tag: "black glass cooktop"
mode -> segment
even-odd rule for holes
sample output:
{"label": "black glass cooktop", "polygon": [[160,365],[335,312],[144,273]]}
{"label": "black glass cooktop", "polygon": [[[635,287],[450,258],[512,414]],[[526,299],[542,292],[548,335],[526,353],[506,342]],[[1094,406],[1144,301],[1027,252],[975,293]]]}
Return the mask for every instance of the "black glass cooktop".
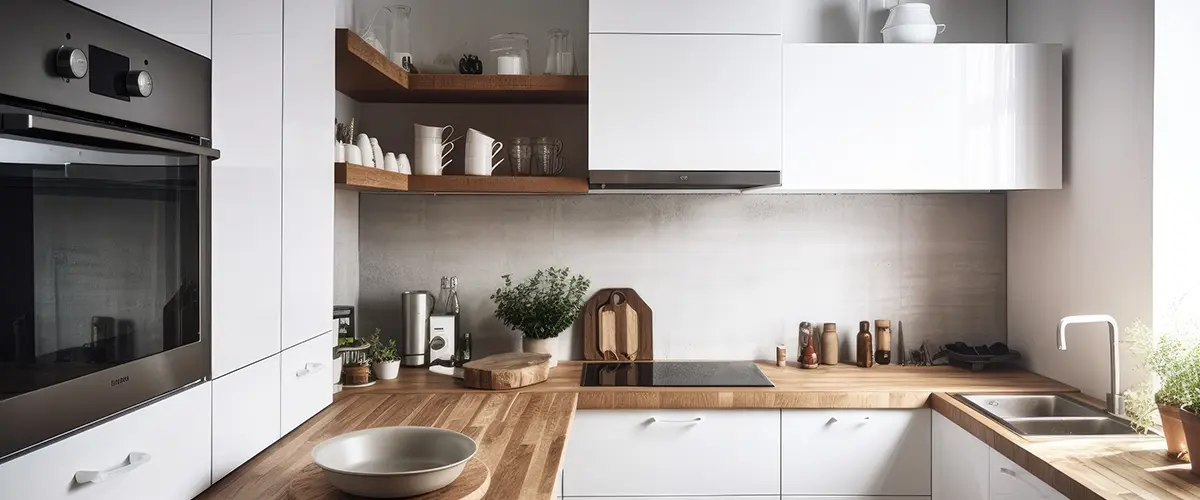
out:
{"label": "black glass cooktop", "polygon": [[582,386],[641,386],[664,387],[774,387],[773,383],[768,379],[754,362],[748,361],[649,361],[628,363],[608,362],[593,362],[584,364],[581,383]]}

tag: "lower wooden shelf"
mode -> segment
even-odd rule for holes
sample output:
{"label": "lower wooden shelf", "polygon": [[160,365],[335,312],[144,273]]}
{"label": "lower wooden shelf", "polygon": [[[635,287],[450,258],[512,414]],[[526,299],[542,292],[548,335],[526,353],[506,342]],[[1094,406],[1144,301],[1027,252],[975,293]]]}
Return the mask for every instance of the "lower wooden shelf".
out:
{"label": "lower wooden shelf", "polygon": [[386,192],[440,194],[582,194],[588,192],[588,180],[579,178],[560,177],[467,176],[457,175],[428,176],[403,174],[349,163],[335,163],[335,186],[339,188],[370,192]]}

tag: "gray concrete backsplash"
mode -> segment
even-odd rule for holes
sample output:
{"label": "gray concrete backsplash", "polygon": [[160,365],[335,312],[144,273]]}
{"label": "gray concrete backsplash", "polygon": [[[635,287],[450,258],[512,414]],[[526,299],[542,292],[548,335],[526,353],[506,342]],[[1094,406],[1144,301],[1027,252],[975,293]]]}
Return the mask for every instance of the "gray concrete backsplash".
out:
{"label": "gray concrete backsplash", "polygon": [[[501,275],[512,274],[519,280],[546,266],[567,267],[592,279],[592,288],[633,287],[654,311],[654,357],[661,359],[773,359],[775,345],[786,344],[793,360],[798,352],[797,325],[802,321],[838,323],[844,360],[853,357],[850,343],[860,320],[891,319],[909,348],[958,340],[979,344],[1006,340],[1006,208],[1003,194],[844,195],[597,195],[575,196],[425,196],[361,194],[359,210],[359,273],[358,319],[361,332],[382,327],[385,338],[399,335],[399,296],[404,290],[438,290],[440,276],[459,276],[464,329],[472,334],[476,356],[519,349],[519,336],[496,320],[490,295],[501,285]],[[582,330],[579,321],[559,339],[559,352],[565,358],[581,358]]]}

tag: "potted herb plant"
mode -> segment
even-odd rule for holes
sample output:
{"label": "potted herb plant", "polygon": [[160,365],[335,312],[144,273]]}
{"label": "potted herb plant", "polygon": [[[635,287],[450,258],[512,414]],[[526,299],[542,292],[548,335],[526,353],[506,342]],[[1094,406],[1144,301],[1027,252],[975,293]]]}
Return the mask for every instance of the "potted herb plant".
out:
{"label": "potted herb plant", "polygon": [[514,285],[510,275],[503,275],[504,284],[490,297],[496,304],[495,316],[508,327],[521,333],[525,352],[547,353],[551,355],[550,366],[556,366],[557,337],[564,331],[570,328],[580,313],[585,302],[584,297],[591,281],[581,275],[570,275],[569,268],[561,269],[551,267],[539,271],[521,283]]}
{"label": "potted herb plant", "polygon": [[[1176,458],[1187,459],[1189,448],[1200,449],[1200,418],[1194,414],[1200,411],[1200,336],[1195,332],[1161,330],[1157,335],[1143,323],[1139,322],[1127,329],[1127,340],[1134,354],[1140,358],[1142,367],[1151,371],[1157,376],[1159,384],[1157,391],[1150,381],[1125,393],[1125,413],[1135,427],[1144,432],[1155,425],[1155,411],[1160,416],[1169,454]],[[1196,469],[1193,463],[1193,473],[1200,473]]]}
{"label": "potted herb plant", "polygon": [[400,365],[400,357],[397,351],[396,343],[394,339],[385,342],[380,339],[381,330],[377,327],[367,340],[370,346],[367,350],[367,357],[371,363],[371,369],[378,380],[392,380],[398,377]]}

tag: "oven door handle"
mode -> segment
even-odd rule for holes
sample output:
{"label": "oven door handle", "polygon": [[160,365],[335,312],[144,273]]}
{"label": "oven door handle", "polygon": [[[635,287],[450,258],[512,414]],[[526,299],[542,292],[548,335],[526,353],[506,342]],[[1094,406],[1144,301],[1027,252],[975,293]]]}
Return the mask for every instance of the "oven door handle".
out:
{"label": "oven door handle", "polygon": [[88,124],[29,114],[13,113],[0,114],[0,133],[4,133],[35,137],[44,137],[50,134],[62,134],[127,144],[156,149],[204,156],[214,159],[220,158],[220,152],[212,148],[146,135]]}

